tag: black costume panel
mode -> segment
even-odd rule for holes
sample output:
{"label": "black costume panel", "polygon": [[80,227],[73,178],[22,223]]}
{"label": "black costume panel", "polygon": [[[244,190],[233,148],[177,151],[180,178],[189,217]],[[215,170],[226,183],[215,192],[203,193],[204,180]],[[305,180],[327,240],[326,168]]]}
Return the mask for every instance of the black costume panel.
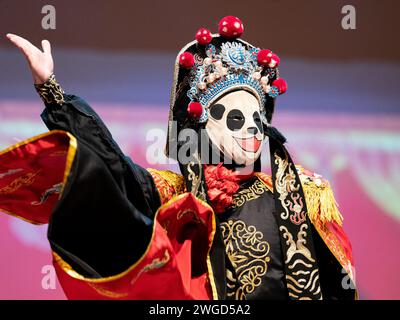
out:
{"label": "black costume panel", "polygon": [[275,206],[273,193],[265,187],[264,183],[256,176],[242,183],[234,199],[234,207],[220,216],[222,233],[226,247],[227,257],[226,261],[227,269],[227,299],[272,299],[279,300],[288,298],[283,267],[283,260],[278,227],[274,214]]}

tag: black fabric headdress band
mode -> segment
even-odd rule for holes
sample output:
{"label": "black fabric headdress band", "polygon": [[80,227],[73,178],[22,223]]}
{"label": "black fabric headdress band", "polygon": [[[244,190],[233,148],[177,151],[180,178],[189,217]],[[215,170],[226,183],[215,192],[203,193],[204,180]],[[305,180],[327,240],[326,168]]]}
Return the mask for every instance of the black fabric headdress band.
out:
{"label": "black fabric headdress band", "polygon": [[297,170],[284,144],[286,140],[282,134],[275,128],[268,126],[265,133],[269,137],[272,177],[276,210],[275,216],[279,229],[284,260],[285,272],[287,287],[290,299],[297,300],[317,300],[322,299],[322,294],[320,286],[319,271],[314,245],[311,233],[312,232],[311,225],[307,212],[307,207],[303,190]]}

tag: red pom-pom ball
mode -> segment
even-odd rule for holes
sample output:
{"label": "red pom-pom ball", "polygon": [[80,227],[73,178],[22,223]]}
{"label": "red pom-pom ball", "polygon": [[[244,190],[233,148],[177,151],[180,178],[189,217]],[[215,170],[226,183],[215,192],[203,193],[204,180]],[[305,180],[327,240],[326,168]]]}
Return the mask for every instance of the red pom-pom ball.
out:
{"label": "red pom-pom ball", "polygon": [[189,52],[183,52],[179,57],[179,64],[184,68],[188,69],[192,68],[195,62],[193,54],[192,54]]}
{"label": "red pom-pom ball", "polygon": [[287,82],[282,78],[280,78],[273,81],[272,86],[274,86],[278,88],[279,92],[279,94],[282,94],[286,92],[287,90]]}
{"label": "red pom-pom ball", "polygon": [[260,50],[257,55],[257,60],[259,65],[266,66],[270,63],[272,54],[271,50],[265,49],[261,50]]}
{"label": "red pom-pom ball", "polygon": [[274,68],[278,67],[279,63],[280,63],[280,59],[276,54],[272,54],[271,57],[271,59],[268,65],[269,67]]}
{"label": "red pom-pom ball", "polygon": [[243,34],[244,28],[244,27],[240,19],[234,16],[227,16],[223,18],[222,18],[219,23],[219,34],[224,37],[230,39],[238,38],[239,37]]}
{"label": "red pom-pom ball", "polygon": [[209,44],[212,40],[212,36],[211,31],[205,28],[200,28],[196,34],[196,38],[197,42],[201,45],[205,45]]}
{"label": "red pom-pom ball", "polygon": [[198,102],[190,102],[188,106],[187,111],[190,117],[193,118],[200,118],[203,112],[203,108],[201,104]]}

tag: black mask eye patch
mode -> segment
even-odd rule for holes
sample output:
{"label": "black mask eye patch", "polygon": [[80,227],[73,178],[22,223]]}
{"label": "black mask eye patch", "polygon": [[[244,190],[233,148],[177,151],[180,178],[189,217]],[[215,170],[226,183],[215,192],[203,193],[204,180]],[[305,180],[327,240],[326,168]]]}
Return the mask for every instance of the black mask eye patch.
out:
{"label": "black mask eye patch", "polygon": [[243,126],[245,122],[245,118],[243,114],[240,110],[236,109],[234,109],[230,111],[227,116],[227,127],[232,131],[240,130]]}
{"label": "black mask eye patch", "polygon": [[263,129],[261,120],[259,112],[255,111],[253,114],[253,119],[258,128],[261,133],[263,133]]}
{"label": "black mask eye patch", "polygon": [[216,105],[212,105],[210,109],[210,114],[214,119],[218,120],[222,119],[222,117],[225,111],[225,106],[221,104],[214,104]]}

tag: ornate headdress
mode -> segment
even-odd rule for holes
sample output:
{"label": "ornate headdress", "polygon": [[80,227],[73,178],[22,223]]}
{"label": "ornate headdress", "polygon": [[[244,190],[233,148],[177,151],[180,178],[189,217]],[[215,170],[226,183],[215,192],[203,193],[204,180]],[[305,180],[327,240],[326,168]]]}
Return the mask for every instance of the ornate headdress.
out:
{"label": "ornate headdress", "polygon": [[257,48],[238,38],[242,35],[244,28],[242,23],[237,17],[227,16],[219,22],[219,34],[213,34],[207,29],[201,27],[196,34],[196,40],[186,45],[177,56],[175,67],[174,82],[171,95],[169,136],[167,144],[166,153],[170,155],[169,144],[175,141],[176,137],[171,136],[173,120],[178,125],[177,132],[188,123],[195,124],[208,122],[208,110],[211,104],[220,97],[230,91],[241,89],[249,91],[259,100],[262,120],[265,125],[270,123],[274,107],[274,100],[279,94],[283,94],[287,88],[286,80],[280,78],[278,67],[280,60],[278,56],[270,50]]}

